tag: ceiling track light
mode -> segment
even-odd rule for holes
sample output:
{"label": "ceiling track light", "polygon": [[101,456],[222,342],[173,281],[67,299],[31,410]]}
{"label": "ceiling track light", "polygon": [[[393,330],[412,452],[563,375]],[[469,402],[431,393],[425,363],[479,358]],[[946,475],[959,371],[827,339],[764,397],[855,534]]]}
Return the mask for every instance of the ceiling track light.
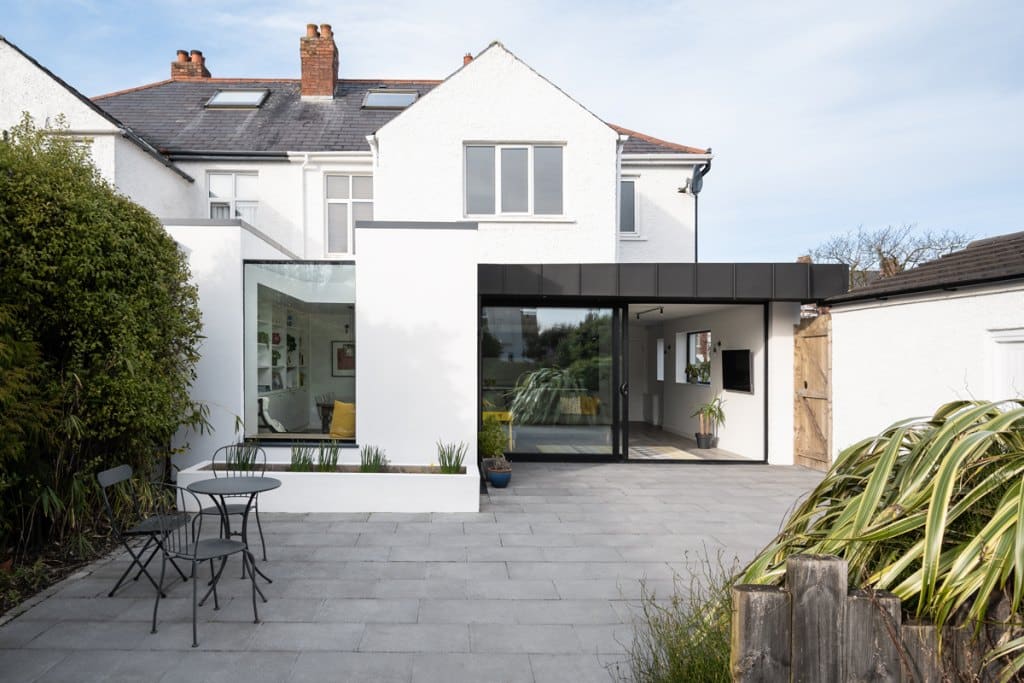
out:
{"label": "ceiling track light", "polygon": [[636,313],[636,319],[639,320],[642,315],[656,311],[660,314],[664,314],[664,307],[652,307],[654,308],[647,309]]}

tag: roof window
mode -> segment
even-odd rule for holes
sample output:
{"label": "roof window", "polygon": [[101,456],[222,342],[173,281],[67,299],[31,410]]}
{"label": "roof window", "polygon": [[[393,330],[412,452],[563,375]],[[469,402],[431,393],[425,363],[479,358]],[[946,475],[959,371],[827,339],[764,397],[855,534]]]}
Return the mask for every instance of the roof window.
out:
{"label": "roof window", "polygon": [[418,98],[418,92],[411,91],[371,90],[367,92],[363,104],[363,108],[384,109],[404,109],[413,103]]}
{"label": "roof window", "polygon": [[209,99],[206,104],[206,108],[259,108],[265,100],[269,93],[268,89],[240,89],[238,90],[220,90]]}

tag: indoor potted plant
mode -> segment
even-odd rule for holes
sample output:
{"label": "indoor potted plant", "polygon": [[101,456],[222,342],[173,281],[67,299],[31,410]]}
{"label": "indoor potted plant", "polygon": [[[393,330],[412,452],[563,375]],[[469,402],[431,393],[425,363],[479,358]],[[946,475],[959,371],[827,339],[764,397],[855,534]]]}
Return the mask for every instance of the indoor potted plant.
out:
{"label": "indoor potted plant", "polygon": [[723,407],[724,401],[720,396],[702,405],[690,416],[699,418],[699,428],[695,435],[698,448],[704,449],[716,447],[718,442],[717,431],[719,425],[724,424],[725,418]]}

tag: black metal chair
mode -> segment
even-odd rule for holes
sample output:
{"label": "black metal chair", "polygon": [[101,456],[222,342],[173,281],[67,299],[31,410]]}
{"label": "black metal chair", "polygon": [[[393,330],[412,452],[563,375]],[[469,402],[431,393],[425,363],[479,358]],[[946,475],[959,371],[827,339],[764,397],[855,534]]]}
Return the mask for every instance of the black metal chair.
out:
{"label": "black metal chair", "polygon": [[[240,443],[221,447],[214,454],[211,467],[214,477],[249,476],[263,476],[266,471],[266,454],[263,448],[255,445]],[[267,561],[266,548],[259,513],[257,496],[253,502],[253,507],[261,544],[263,561]],[[227,515],[242,516],[246,513],[246,502],[230,503],[225,505]],[[201,508],[201,514],[207,516],[215,516],[223,522],[222,511],[215,505]],[[222,536],[228,537],[227,530],[221,523]],[[231,534],[241,536],[239,530]],[[248,499],[248,495],[239,497]]]}
{"label": "black metal chair", "polygon": [[[101,472],[97,475],[107,515],[115,537],[125,548],[132,558],[131,562],[107,596],[112,597],[135,567],[140,567],[133,580],[137,581],[144,574],[156,590],[160,590],[156,581],[146,569],[162,545],[162,528],[176,526],[187,523],[187,517],[180,513],[174,513],[172,517],[162,523],[158,515],[143,517],[140,510],[139,499],[131,478],[133,471],[130,465],[122,465]],[[125,529],[115,512],[111,496],[119,494],[126,497],[140,521],[133,526]],[[145,537],[146,541],[138,553],[131,547],[129,540]],[[175,563],[174,567],[183,580],[187,580],[186,576]],[[147,559],[142,560],[150,546],[154,546]]]}
{"label": "black metal chair", "polygon": [[[187,489],[171,485],[160,485],[156,502],[163,540],[160,546],[163,554],[159,584],[153,612],[152,633],[157,633],[157,617],[167,563],[179,559],[190,562],[193,593],[192,617],[193,647],[198,647],[197,632],[197,565],[208,560],[211,571],[211,589],[214,599],[214,609],[219,610],[217,584],[227,562],[222,562],[218,570],[214,570],[214,561],[241,552],[243,565],[251,579],[254,623],[259,623],[256,599],[255,560],[243,541],[224,538],[202,538],[202,515],[198,497]],[[180,500],[182,508],[194,508],[196,513],[174,512],[174,506]],[[186,523],[178,525],[169,522],[177,514],[185,515]]]}

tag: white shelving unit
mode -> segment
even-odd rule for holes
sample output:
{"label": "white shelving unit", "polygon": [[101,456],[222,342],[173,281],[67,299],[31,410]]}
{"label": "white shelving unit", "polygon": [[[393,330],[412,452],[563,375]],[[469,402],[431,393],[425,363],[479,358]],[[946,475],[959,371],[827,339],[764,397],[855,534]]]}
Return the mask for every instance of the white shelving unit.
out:
{"label": "white shelving unit", "polygon": [[306,313],[292,307],[268,301],[260,301],[258,308],[257,327],[257,388],[259,396],[268,396],[305,390],[309,381],[308,352],[309,321]]}

